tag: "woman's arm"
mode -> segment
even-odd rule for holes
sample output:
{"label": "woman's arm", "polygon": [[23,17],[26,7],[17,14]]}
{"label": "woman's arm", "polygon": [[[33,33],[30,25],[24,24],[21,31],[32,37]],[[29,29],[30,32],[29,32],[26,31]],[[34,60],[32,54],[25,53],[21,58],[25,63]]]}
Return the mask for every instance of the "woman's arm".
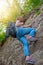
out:
{"label": "woman's arm", "polygon": [[36,21],[32,22],[31,23],[27,25],[28,24],[23,25],[23,27],[32,27],[32,24]]}
{"label": "woman's arm", "polygon": [[22,26],[24,27],[31,27],[31,24],[27,25],[26,24]]}
{"label": "woman's arm", "polygon": [[23,23],[18,23],[16,26],[18,27],[23,25]]}
{"label": "woman's arm", "polygon": [[25,23],[18,21],[17,21],[16,24],[17,27],[21,26]]}

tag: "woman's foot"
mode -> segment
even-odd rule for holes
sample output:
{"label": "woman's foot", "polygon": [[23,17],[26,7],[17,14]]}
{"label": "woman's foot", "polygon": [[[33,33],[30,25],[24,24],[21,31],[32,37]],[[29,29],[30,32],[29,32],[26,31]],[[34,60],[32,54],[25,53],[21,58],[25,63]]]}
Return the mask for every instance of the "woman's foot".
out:
{"label": "woman's foot", "polygon": [[34,60],[29,57],[31,56],[26,56],[26,62],[30,64],[35,64],[35,61]]}
{"label": "woman's foot", "polygon": [[34,42],[38,40],[37,38],[31,36],[27,36],[27,39],[31,41],[31,42],[34,41]]}
{"label": "woman's foot", "polygon": [[29,60],[30,58],[30,56],[26,56],[26,60]]}

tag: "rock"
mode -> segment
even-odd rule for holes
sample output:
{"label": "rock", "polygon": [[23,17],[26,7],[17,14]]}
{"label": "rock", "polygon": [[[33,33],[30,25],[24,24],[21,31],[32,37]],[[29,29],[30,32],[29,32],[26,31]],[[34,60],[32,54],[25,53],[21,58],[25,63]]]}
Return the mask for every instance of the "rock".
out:
{"label": "rock", "polygon": [[37,62],[39,59],[43,59],[43,50],[38,50],[32,54],[31,57],[33,59]]}
{"label": "rock", "polygon": [[[29,65],[31,64],[27,64],[25,61],[25,58],[23,54],[23,47],[20,41],[15,38],[13,38],[9,37],[5,43],[0,49],[0,65]],[[34,18],[32,14],[30,16],[26,23],[27,24],[31,23],[33,20],[34,24],[33,22],[32,27],[38,28],[39,26],[38,32],[37,30],[36,36],[38,39],[38,41],[33,43],[32,41],[31,44],[30,49],[31,53],[31,57],[38,61],[40,58],[41,60],[43,56],[42,52],[43,54],[43,12],[41,13],[35,18]],[[35,16],[35,13],[34,14]],[[29,21],[30,21],[30,22],[29,23]]]}
{"label": "rock", "polygon": [[[32,23],[32,27],[37,29],[39,27],[39,29],[37,30],[37,32],[36,32],[36,36],[38,39],[37,43],[33,43],[33,42],[31,42],[32,45],[31,46],[30,50],[32,54],[33,52],[37,51],[37,49],[43,49],[43,12],[38,15],[37,17],[34,19],[34,17],[32,19],[30,15],[29,19],[27,20],[26,24],[29,24],[30,22],[34,22]],[[35,12],[34,15],[35,15]],[[30,22],[29,21],[30,21]]]}
{"label": "rock", "polygon": [[36,65],[43,65],[43,59],[41,59],[34,64]]}

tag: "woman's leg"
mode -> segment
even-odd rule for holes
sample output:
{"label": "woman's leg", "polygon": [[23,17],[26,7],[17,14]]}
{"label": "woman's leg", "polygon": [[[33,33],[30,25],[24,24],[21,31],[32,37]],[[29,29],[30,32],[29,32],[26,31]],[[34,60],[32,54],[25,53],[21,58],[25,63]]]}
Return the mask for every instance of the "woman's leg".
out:
{"label": "woman's leg", "polygon": [[19,35],[23,36],[29,34],[31,36],[35,36],[36,30],[33,28],[22,28],[18,31],[20,32],[21,30],[21,34]]}
{"label": "woman's leg", "polygon": [[[26,28],[20,27],[19,29],[18,27],[17,34],[19,37],[24,37],[22,36],[27,35],[27,39],[31,41],[36,41],[38,39],[33,37],[35,37],[36,30],[33,28]],[[29,37],[28,35],[29,33]]]}
{"label": "woman's leg", "polygon": [[24,55],[26,58],[26,62],[29,63],[34,64],[34,60],[31,59],[30,54],[29,45],[26,38],[25,37],[21,37],[23,38],[20,38],[20,42],[21,41],[23,45]]}
{"label": "woman's leg", "polygon": [[24,56],[29,56],[30,55],[29,44],[26,38],[25,37],[21,37],[19,40],[22,42],[23,46]]}
{"label": "woman's leg", "polygon": [[33,27],[31,31],[29,34],[29,36],[35,37],[35,35],[36,31]]}

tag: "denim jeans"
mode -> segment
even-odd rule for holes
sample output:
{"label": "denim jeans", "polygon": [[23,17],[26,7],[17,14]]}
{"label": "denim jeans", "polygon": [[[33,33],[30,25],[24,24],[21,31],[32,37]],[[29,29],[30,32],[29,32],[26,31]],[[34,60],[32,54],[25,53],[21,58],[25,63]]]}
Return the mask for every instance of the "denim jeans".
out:
{"label": "denim jeans", "polygon": [[22,42],[23,46],[24,57],[25,56],[29,56],[30,55],[29,44],[29,43],[26,38],[25,35],[29,34],[29,35],[34,37],[36,32],[37,31],[33,28],[28,28],[18,27],[16,32],[18,32],[16,34],[18,39]]}

